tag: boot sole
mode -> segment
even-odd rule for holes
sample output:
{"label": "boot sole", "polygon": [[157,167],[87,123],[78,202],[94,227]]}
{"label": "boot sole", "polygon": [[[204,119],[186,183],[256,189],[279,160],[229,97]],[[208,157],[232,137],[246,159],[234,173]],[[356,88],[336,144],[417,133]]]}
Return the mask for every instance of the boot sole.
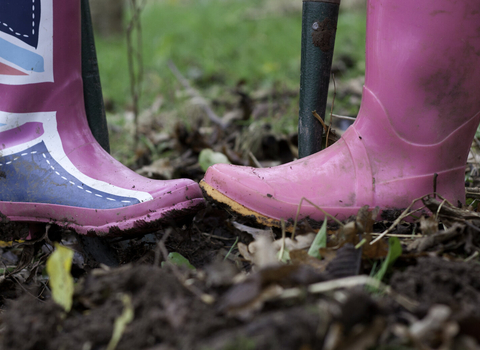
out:
{"label": "boot sole", "polygon": [[[281,220],[266,216],[246,207],[223,194],[211,186],[202,179],[199,184],[205,198],[209,202],[213,202],[221,208],[249,223],[253,225],[257,225],[280,228],[282,227]],[[406,208],[391,208],[387,209],[380,209],[376,220],[386,220],[392,222],[398,218],[405,209]],[[315,220],[311,218],[303,219],[297,221],[297,227],[306,220],[311,228],[318,229],[322,226],[323,220]],[[355,217],[358,213],[361,207],[353,207],[348,210],[344,209],[343,216],[344,216],[343,221],[350,217]],[[293,218],[288,220],[284,220],[285,224],[285,230],[293,234],[294,222]],[[417,214],[420,215],[432,215],[428,212],[423,210]],[[410,221],[413,219],[406,217],[404,221]],[[328,213],[328,207],[326,210]]]}
{"label": "boot sole", "polygon": [[[55,224],[60,226],[65,229],[69,229],[83,235],[105,237],[131,236],[155,231],[172,222],[193,217],[200,209],[204,208],[205,204],[203,198],[196,198],[167,207],[155,210],[151,210],[150,213],[128,218],[120,214],[121,210],[112,209],[100,210],[72,207],[39,203],[28,203],[0,202],[0,216],[6,219],[10,222],[22,223],[38,223]],[[103,221],[105,224],[92,224],[93,221]],[[115,220],[111,219],[114,215],[118,218]],[[127,210],[121,214],[128,214]],[[123,220],[117,219],[123,216]],[[17,214],[22,212],[22,216]]]}
{"label": "boot sole", "polygon": [[[265,226],[281,228],[282,226],[281,220],[269,217],[252,210],[224,195],[203,180],[199,184],[205,198],[208,202],[213,202],[223,209],[229,212],[239,216],[246,221],[250,223],[253,223]],[[287,232],[293,232],[293,222],[289,221],[285,221],[285,228]]]}

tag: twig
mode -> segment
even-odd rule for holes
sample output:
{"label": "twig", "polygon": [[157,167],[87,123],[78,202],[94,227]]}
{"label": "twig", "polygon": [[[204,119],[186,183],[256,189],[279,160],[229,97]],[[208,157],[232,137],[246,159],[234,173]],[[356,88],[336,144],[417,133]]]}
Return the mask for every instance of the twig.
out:
{"label": "twig", "polygon": [[205,112],[210,120],[215,124],[219,126],[222,130],[226,129],[228,125],[219,117],[215,113],[210,107],[207,102],[200,94],[197,90],[193,88],[189,82],[181,73],[176,66],[172,61],[168,61],[168,65],[170,69],[175,76],[179,81],[190,96],[198,99],[199,103],[198,103],[202,108]]}
{"label": "twig", "polygon": [[[312,111],[313,116],[321,123],[324,129],[326,136],[327,137],[332,139],[333,143],[335,143],[339,138],[334,130],[329,126],[327,126],[319,114],[318,114],[315,109],[314,111]],[[325,143],[328,145],[328,142]]]}
{"label": "twig", "polygon": [[168,259],[168,253],[162,238],[162,240],[158,242],[158,249],[162,254],[165,260],[169,265],[172,269],[175,276],[182,285],[193,294],[205,303],[208,304],[212,304],[215,302],[215,298],[211,295],[204,293],[199,289],[195,286],[186,282],[179,269],[178,266],[172,263]]}
{"label": "twig", "polygon": [[466,188],[466,196],[467,198],[480,199],[480,188],[476,187],[474,188]]}
{"label": "twig", "polygon": [[38,297],[34,295],[23,286],[17,279],[14,275],[10,275],[9,277],[11,277],[26,293],[39,301],[43,303],[45,303],[46,302],[42,300]]}
{"label": "twig", "polygon": [[464,258],[464,262],[467,262],[472,260],[476,258],[479,254],[478,250],[477,252],[476,250],[473,254],[465,259]]}
{"label": "twig", "polygon": [[286,235],[285,222],[283,218],[282,217],[281,222],[282,236],[282,240],[281,247],[279,255],[279,260],[282,260],[283,258],[284,253],[285,249],[285,241]]}
{"label": "twig", "polygon": [[212,238],[220,240],[235,240],[238,238],[233,238],[233,237],[231,238],[223,237],[211,234],[204,232],[200,232],[201,234],[210,238]]}
{"label": "twig", "polygon": [[259,162],[251,151],[248,152],[248,153],[250,157],[258,169],[259,168],[263,168],[263,167]]}
{"label": "twig", "polygon": [[316,111],[315,109],[314,111],[312,111],[313,116],[321,123],[324,129],[325,133],[328,131],[328,127],[327,126],[321,117]]}
{"label": "twig", "polygon": [[[396,292],[389,287],[378,280],[369,276],[363,275],[353,276],[312,284],[307,287],[307,291],[310,293],[315,294],[323,293],[338,289],[346,288],[350,288],[363,285],[368,286],[374,289],[385,292],[389,295],[399,304],[406,308],[407,310],[412,311],[418,306],[417,302],[406,297]],[[285,289],[280,297],[280,298],[285,299],[293,298],[301,296],[304,292],[299,288]]]}
{"label": "twig", "polygon": [[[168,259],[168,252],[165,247],[165,243],[172,231],[167,231],[163,236],[161,240],[157,244],[155,251],[154,266],[160,266],[160,256],[163,255],[166,262]],[[166,249],[162,252],[162,247]],[[162,243],[162,245],[159,244]]]}
{"label": "twig", "polygon": [[318,210],[322,212],[325,216],[325,220],[328,216],[329,217],[338,224],[342,227],[345,225],[339,220],[335,217],[328,213],[312,202],[304,197],[302,197],[300,202],[297,208],[297,212],[295,218],[292,235],[292,240],[296,239],[295,238],[295,233],[297,225],[298,219],[298,218],[303,201],[305,201],[313,206]]}
{"label": "twig", "polygon": [[[132,12],[132,17],[127,27],[126,33],[127,35],[127,50],[128,66],[130,82],[130,88],[132,97],[134,118],[134,139],[135,147],[138,147],[139,137],[138,128],[139,106],[142,91],[143,73],[144,73],[143,60],[142,30],[140,16],[142,10],[146,0],[141,0],[140,6],[136,0],[130,0]],[[134,30],[136,30],[136,46],[135,48],[132,39],[132,35]]]}
{"label": "twig", "polygon": [[331,116],[335,118],[340,119],[352,121],[355,121],[356,119],[355,117],[345,116],[343,116],[335,114],[332,113]]}
{"label": "twig", "polygon": [[[383,236],[390,237],[405,238],[409,238],[413,239],[425,237],[423,235],[419,235],[403,234],[386,234]],[[384,233],[371,233],[372,236],[378,236]]]}
{"label": "twig", "polygon": [[381,239],[392,230],[406,217],[419,210],[425,208],[423,207],[422,207],[413,211],[414,212],[409,212],[412,206],[417,202],[423,199],[425,196],[414,199],[412,202],[402,213],[392,224],[392,225],[375,239],[370,242],[370,245],[372,245]]}
{"label": "twig", "polygon": [[477,137],[474,137],[474,140],[478,147],[480,147],[480,142]]}
{"label": "twig", "polygon": [[[332,73],[332,78],[334,86],[333,97],[330,114],[331,115],[333,114],[333,110],[335,101],[336,93],[336,83],[334,75],[334,73]],[[332,123],[332,117],[330,117],[330,123],[327,134],[326,135],[326,141],[325,148],[327,148],[328,147],[329,135],[331,129]]]}
{"label": "twig", "polygon": [[[438,211],[438,215],[443,218],[447,218],[451,219],[455,221],[463,220],[480,219],[480,214],[476,212],[471,211],[457,208],[447,201],[445,202],[449,205],[441,205],[442,202],[428,196],[423,197],[423,202],[432,213]],[[439,196],[442,200],[446,200],[443,197]]]}
{"label": "twig", "polygon": [[435,220],[439,221],[438,220],[438,216],[443,206],[446,202],[446,199],[443,199],[439,206],[438,207],[438,208],[435,215]]}

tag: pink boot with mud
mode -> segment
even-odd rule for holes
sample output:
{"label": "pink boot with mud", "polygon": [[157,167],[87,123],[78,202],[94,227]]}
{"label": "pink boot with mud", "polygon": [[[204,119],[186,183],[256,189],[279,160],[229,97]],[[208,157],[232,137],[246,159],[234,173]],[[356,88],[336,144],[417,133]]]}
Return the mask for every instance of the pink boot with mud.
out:
{"label": "pink boot with mud", "polygon": [[[379,207],[382,211],[408,207],[414,199],[435,191],[456,205],[465,201],[464,177],[467,155],[480,120],[480,0],[451,1],[447,0],[369,0],[367,6],[366,78],[360,112],[355,122],[333,146],[311,156],[273,168],[261,169],[220,164],[210,167],[200,185],[207,197],[246,217],[254,218],[258,223],[279,226],[282,219],[293,222],[301,199],[306,198],[330,214],[342,220],[356,214],[362,206]],[[299,219],[324,220],[325,215],[309,203],[303,202]]]}
{"label": "pink boot with mud", "polygon": [[168,220],[194,213],[204,203],[201,191],[194,181],[186,179],[159,181],[144,178],[119,163],[101,148],[90,132],[85,113],[81,68],[80,0],[17,0],[2,2],[2,11],[0,15],[0,212],[3,218],[14,222],[55,223],[80,233],[104,236],[122,235],[126,233],[136,233],[153,228]]}

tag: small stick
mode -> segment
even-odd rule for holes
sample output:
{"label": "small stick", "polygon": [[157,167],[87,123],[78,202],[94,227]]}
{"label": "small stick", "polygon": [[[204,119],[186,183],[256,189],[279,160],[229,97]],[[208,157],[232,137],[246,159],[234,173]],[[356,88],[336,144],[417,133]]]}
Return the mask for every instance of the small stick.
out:
{"label": "small stick", "polygon": [[309,200],[304,197],[302,197],[300,202],[297,208],[297,212],[296,214],[293,228],[292,239],[293,241],[295,238],[295,233],[301,206],[304,200],[310,204],[320,211],[327,217],[329,217],[343,228],[344,224],[336,218],[322,209],[318,206]]}
{"label": "small stick", "polygon": [[[332,73],[332,78],[334,86],[333,98],[331,108],[330,115],[332,115],[335,101],[336,93],[336,83],[334,75],[334,73]],[[332,123],[332,116],[330,119],[330,124],[326,135],[326,139],[325,148],[327,148],[328,147],[329,135],[331,129]]]}
{"label": "small stick", "polygon": [[472,260],[476,258],[479,254],[478,250],[477,252],[476,250],[473,254],[465,259],[464,262],[467,262]]}
{"label": "small stick", "polygon": [[[438,208],[435,216],[435,220],[439,221],[438,220],[438,216],[443,206],[446,202],[446,199],[443,199]],[[434,198],[436,198],[435,196]]]}
{"label": "small stick", "polygon": [[285,249],[285,242],[286,234],[285,223],[284,219],[281,219],[282,238],[282,242],[280,251],[279,255],[279,259],[280,261],[283,257],[283,256]]}
{"label": "small stick", "polygon": [[372,245],[381,239],[398,225],[400,222],[402,220],[406,217],[412,214],[412,213],[424,208],[424,207],[418,209],[409,214],[409,212],[412,206],[417,202],[423,199],[426,196],[424,196],[413,200],[412,202],[392,224],[392,225],[375,239],[370,242],[370,245]]}
{"label": "small stick", "polygon": [[168,259],[168,252],[162,238],[158,243],[159,250],[163,256],[164,259],[169,265],[172,269],[174,275],[181,284],[184,287],[190,292],[201,300],[205,303],[210,305],[214,303],[215,299],[212,295],[204,293],[197,287],[188,283],[182,275],[178,266],[172,263]]}
{"label": "small stick", "polygon": [[263,168],[263,167],[259,162],[251,151],[248,152],[248,153],[250,157],[258,169],[259,168]]}
{"label": "small stick", "polygon": [[466,188],[466,194],[467,198],[480,199],[480,188],[476,187],[474,188]]}
{"label": "small stick", "polygon": [[[387,234],[384,236],[389,237],[407,238],[415,239],[418,238],[422,238],[423,236],[424,235],[419,235],[401,234]],[[378,236],[384,233],[371,233],[372,236]]]}
{"label": "small stick", "polygon": [[316,111],[315,109],[314,111],[312,111],[313,116],[321,123],[323,127],[325,132],[329,131],[328,130],[328,128],[321,117],[320,116]]}
{"label": "small stick", "polygon": [[[363,275],[354,276],[336,279],[329,281],[321,282],[309,285],[307,288],[308,293],[318,294],[327,292],[338,289],[351,288],[363,285],[368,286],[382,292],[384,292],[389,295],[398,303],[410,311],[412,311],[418,306],[418,302],[412,300],[407,297],[396,292],[390,287],[384,284],[380,281],[369,276]],[[283,299],[295,298],[301,296],[303,292],[300,288],[292,288],[284,290],[280,297]]]}
{"label": "small stick", "polygon": [[206,232],[200,232],[201,234],[210,238],[212,238],[220,240],[235,240],[238,238],[229,238],[216,235],[210,234]]}
{"label": "small stick", "polygon": [[347,120],[351,121],[355,121],[356,119],[355,117],[345,116],[343,116],[335,114],[332,113],[331,116],[336,118],[339,119]]}

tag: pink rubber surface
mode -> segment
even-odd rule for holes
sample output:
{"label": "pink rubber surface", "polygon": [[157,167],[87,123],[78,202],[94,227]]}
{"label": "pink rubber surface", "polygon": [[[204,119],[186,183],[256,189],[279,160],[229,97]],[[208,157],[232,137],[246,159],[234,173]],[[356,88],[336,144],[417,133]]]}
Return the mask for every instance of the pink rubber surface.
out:
{"label": "pink rubber surface", "polygon": [[[224,195],[249,209],[271,218],[288,220],[294,218],[301,199],[305,197],[324,210],[340,219],[356,214],[362,206],[379,207],[383,210],[408,207],[414,199],[436,191],[454,204],[465,202],[464,173],[469,149],[480,119],[480,2],[476,0],[453,1],[443,0],[368,0],[366,78],[361,107],[357,119],[337,143],[318,153],[290,163],[271,168],[259,169],[220,164],[210,167],[205,176],[205,182]],[[310,204],[303,204],[300,217],[323,220],[324,215]]]}
{"label": "pink rubber surface", "polygon": [[[72,163],[75,171],[89,178],[91,187],[98,183],[102,183],[103,188],[116,188],[130,191],[124,197],[133,192],[141,194],[140,203],[115,209],[91,209],[65,205],[39,203],[17,200],[2,201],[2,192],[0,187],[0,212],[9,219],[15,221],[54,222],[64,225],[84,234],[95,232],[100,235],[106,235],[120,231],[130,230],[145,223],[153,223],[188,214],[202,206],[203,200],[201,191],[197,183],[188,179],[162,181],[145,178],[119,163],[100,147],[92,135],[85,116],[81,64],[80,0],[53,0],[53,82],[17,84],[0,83],[0,113],[10,124],[19,127],[2,130],[10,126],[0,119],[0,164],[4,169],[9,166],[10,172],[21,161],[2,161],[2,157],[10,151],[14,154],[21,154],[22,150],[11,151],[14,147],[18,148],[41,137],[62,149],[55,166],[51,166],[51,171],[57,171],[56,167],[63,166],[64,171]],[[49,194],[33,180],[26,187],[25,193],[33,191]],[[25,154],[22,160],[24,164],[30,159],[34,168],[33,157]],[[80,180],[69,180],[81,189],[83,185]],[[55,125],[55,130],[43,128],[47,125]],[[19,178],[28,178],[29,174],[18,174]],[[49,149],[52,157],[58,149]],[[51,124],[50,115],[54,115],[55,123]],[[48,13],[46,12],[42,14],[44,22]],[[87,196],[89,192],[85,192],[78,194]]]}

